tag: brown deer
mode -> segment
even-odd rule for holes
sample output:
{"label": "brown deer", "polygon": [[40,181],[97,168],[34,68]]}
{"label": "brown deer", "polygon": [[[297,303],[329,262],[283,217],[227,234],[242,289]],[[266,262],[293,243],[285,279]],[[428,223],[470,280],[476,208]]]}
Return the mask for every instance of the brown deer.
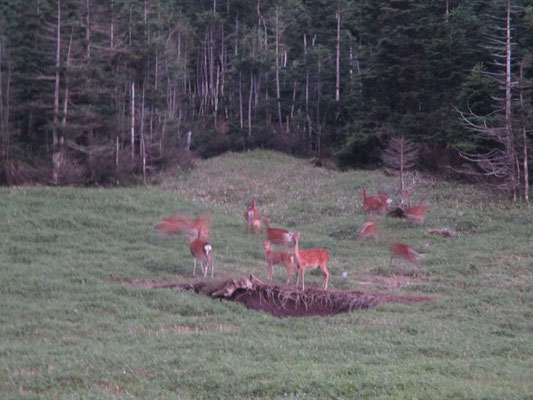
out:
{"label": "brown deer", "polygon": [[385,214],[388,206],[392,201],[387,195],[382,193],[377,196],[373,196],[367,197],[366,189],[362,188],[363,200],[362,206],[363,210],[367,212],[374,213]]}
{"label": "brown deer", "polygon": [[259,208],[258,209],[256,200],[255,198],[250,206],[249,206],[244,214],[244,217],[247,222],[248,228],[248,233],[254,232],[256,234],[260,233],[261,225],[261,220]]}
{"label": "brown deer", "polygon": [[427,203],[423,202],[411,207],[405,211],[405,215],[409,221],[410,221],[413,226],[420,226],[424,221],[427,209]]}
{"label": "brown deer", "polygon": [[212,248],[211,245],[202,239],[202,229],[200,228],[198,232],[198,236],[190,245],[190,251],[194,261],[193,276],[195,276],[196,265],[196,261],[199,260],[201,267],[203,276],[206,277],[208,272],[209,266],[211,266],[211,277],[213,277],[214,271],[214,265],[211,256],[211,252]]}
{"label": "brown deer", "polygon": [[272,280],[273,269],[274,265],[280,264],[284,265],[287,271],[287,276],[286,285],[289,285],[293,271],[294,269],[298,275],[298,272],[296,266],[294,262],[294,256],[288,252],[276,252],[271,250],[271,245],[270,241],[264,241],[264,247],[265,257],[268,264],[268,280]]}
{"label": "brown deer", "polygon": [[[327,263],[330,257],[328,251],[320,249],[299,250],[299,240],[301,236],[300,232],[293,236],[294,246],[294,254],[295,262],[298,268],[298,273],[301,274],[302,282],[302,290],[305,290],[304,275],[306,269],[311,269],[320,268],[324,276],[323,287],[326,291],[329,278],[329,272],[327,268]],[[298,283],[299,274],[297,280],[297,287]]]}
{"label": "brown deer", "polygon": [[374,221],[366,221],[359,227],[358,232],[358,236],[359,240],[364,240],[369,237],[373,237],[376,241],[377,239],[378,231],[378,227],[376,222]]}
{"label": "brown deer", "polygon": [[392,266],[392,262],[393,258],[400,258],[405,260],[415,265],[418,265],[419,261],[424,255],[418,252],[411,247],[405,244],[396,242],[390,246],[390,251],[391,255],[390,259],[389,268]]}
{"label": "brown deer", "polygon": [[270,217],[263,217],[263,221],[265,225],[266,234],[267,240],[274,244],[287,247],[288,248],[292,240],[293,233],[285,229],[273,228],[270,227]]}

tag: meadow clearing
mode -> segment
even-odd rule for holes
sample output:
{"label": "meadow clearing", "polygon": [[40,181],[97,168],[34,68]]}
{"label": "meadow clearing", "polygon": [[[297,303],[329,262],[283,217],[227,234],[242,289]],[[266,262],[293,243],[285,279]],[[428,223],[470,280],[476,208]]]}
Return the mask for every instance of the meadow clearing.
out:
{"label": "meadow clearing", "polygon": [[[0,397],[7,399],[53,398],[58,399],[295,398],[403,399],[533,399],[533,211],[471,185],[420,176],[410,198],[428,200],[428,215],[422,226],[413,229],[405,220],[380,217],[380,240],[356,241],[356,228],[368,218],[361,208],[361,190],[364,186],[371,193],[386,189],[393,198],[398,179],[378,171],[342,171],[315,167],[306,161],[275,152],[260,150],[199,161],[196,169],[174,176],[168,173],[152,185],[127,188],[20,187],[0,188],[0,246]],[[264,235],[248,235],[243,213],[253,197],[275,226],[302,233],[300,248],[320,247],[331,253],[329,290],[352,290],[408,296],[431,296],[433,300],[410,305],[389,303],[373,308],[328,317],[282,318],[250,310],[241,304],[213,299],[180,289],[152,289],[143,282],[196,282],[204,277],[192,278],[192,259],[186,239],[155,233],[154,223],[179,211],[195,215],[207,209],[212,213],[212,246],[216,280],[253,275],[266,281],[267,269],[263,251]],[[388,240],[406,242],[426,255],[418,267],[399,260],[389,266]],[[319,272],[307,272],[306,286],[319,286],[323,280]],[[457,233],[452,239],[429,234],[430,229],[448,228]],[[287,273],[282,266],[275,267],[273,281],[283,285]]]}

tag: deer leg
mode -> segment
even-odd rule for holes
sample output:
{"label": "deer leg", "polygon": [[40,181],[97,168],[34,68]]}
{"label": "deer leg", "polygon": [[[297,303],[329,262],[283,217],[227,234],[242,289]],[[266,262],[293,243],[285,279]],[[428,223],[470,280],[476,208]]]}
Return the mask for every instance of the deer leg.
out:
{"label": "deer leg", "polygon": [[286,285],[289,285],[291,279],[292,271],[292,266],[289,265],[285,267],[287,267],[288,277],[287,275]]}
{"label": "deer leg", "polygon": [[329,279],[329,271],[328,273],[327,269],[322,270],[324,271],[324,276],[325,274],[324,281],[324,290],[327,290],[327,287]]}
{"label": "deer leg", "polygon": [[196,258],[192,259],[194,260],[193,276],[194,278],[196,275],[195,270],[196,272]]}

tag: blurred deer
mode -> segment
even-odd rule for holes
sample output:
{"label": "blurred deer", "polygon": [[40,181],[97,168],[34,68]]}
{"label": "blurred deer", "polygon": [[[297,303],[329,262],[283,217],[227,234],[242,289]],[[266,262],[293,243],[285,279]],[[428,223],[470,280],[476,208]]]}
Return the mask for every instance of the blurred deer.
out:
{"label": "blurred deer", "polygon": [[420,226],[424,221],[427,209],[427,203],[423,202],[411,207],[405,211],[405,215],[409,221],[410,221],[413,226]]}
{"label": "blurred deer", "polygon": [[359,228],[357,232],[359,241],[360,240],[364,240],[369,237],[373,237],[376,241],[377,239],[378,231],[378,227],[376,222],[371,220],[363,223]]}
{"label": "blurred deer", "polygon": [[162,219],[155,224],[155,229],[161,232],[169,234],[175,233],[178,234],[180,233],[186,235],[190,242],[196,239],[201,231],[201,238],[204,240],[208,239],[210,235],[209,232],[211,224],[211,216],[209,212],[203,212],[196,220],[185,214],[178,214],[173,217]]}
{"label": "blurred deer", "polygon": [[285,229],[275,228],[270,228],[270,217],[269,216],[262,218],[265,225],[266,234],[267,240],[274,244],[286,247],[289,247],[293,237],[293,233]]}
{"label": "blurred deer", "polygon": [[248,233],[253,232],[257,234],[260,233],[261,225],[261,220],[259,208],[258,209],[256,200],[255,198],[244,214],[244,217],[247,222],[248,228]]}
{"label": "blurred deer", "polygon": [[294,246],[294,257],[298,270],[297,281],[296,285],[298,286],[299,275],[301,274],[302,282],[302,290],[305,290],[304,275],[306,269],[311,269],[320,268],[324,276],[323,287],[326,291],[329,278],[329,272],[327,268],[327,263],[330,257],[328,251],[320,249],[299,250],[299,240],[301,236],[300,232],[293,236]]}
{"label": "blurred deer", "polygon": [[405,244],[396,242],[390,246],[390,251],[391,255],[390,259],[389,268],[392,266],[392,262],[393,258],[398,258],[403,259],[415,265],[419,265],[419,259],[423,257],[424,255],[418,252],[411,247]]}
{"label": "blurred deer", "polygon": [[287,276],[286,285],[289,285],[291,278],[293,270],[298,274],[297,268],[294,262],[294,256],[288,252],[276,252],[271,250],[271,245],[270,241],[265,241],[264,246],[265,258],[268,264],[268,280],[272,280],[273,269],[274,265],[280,264],[284,265],[287,271]]}
{"label": "blurred deer", "polygon": [[195,276],[196,266],[197,259],[199,260],[202,271],[203,276],[206,277],[208,271],[210,265],[211,267],[211,277],[213,277],[214,271],[214,265],[211,256],[211,252],[212,248],[209,243],[202,239],[202,233],[203,229],[199,227],[197,238],[191,242],[190,247],[190,251],[194,261],[193,276]]}
{"label": "blurred deer", "polygon": [[362,206],[363,210],[367,212],[374,213],[385,214],[389,205],[392,201],[386,194],[382,193],[377,196],[373,196],[367,197],[366,189],[362,188],[363,200]]}

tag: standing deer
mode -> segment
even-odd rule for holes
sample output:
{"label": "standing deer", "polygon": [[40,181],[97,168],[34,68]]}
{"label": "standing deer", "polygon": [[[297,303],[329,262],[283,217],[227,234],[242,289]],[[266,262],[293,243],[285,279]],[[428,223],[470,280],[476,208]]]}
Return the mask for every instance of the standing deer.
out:
{"label": "standing deer", "polygon": [[363,200],[362,207],[364,211],[372,213],[377,212],[375,213],[383,214],[386,212],[388,205],[393,201],[385,194],[381,194],[378,196],[373,196],[367,197],[366,190],[364,187],[362,190]]}
{"label": "standing deer", "polygon": [[270,228],[270,217],[269,216],[262,218],[265,225],[266,234],[267,240],[274,244],[287,247],[288,248],[292,240],[293,233],[285,229],[274,228]]}
{"label": "standing deer", "polygon": [[271,245],[270,241],[264,241],[264,247],[265,257],[268,264],[268,280],[272,280],[273,269],[274,265],[283,263],[287,271],[287,276],[286,285],[289,285],[291,278],[291,276],[294,269],[298,275],[298,271],[294,262],[294,256],[288,252],[275,252],[271,250]]}
{"label": "standing deer", "polygon": [[391,255],[390,259],[389,268],[392,266],[392,262],[393,258],[400,258],[405,260],[415,265],[418,265],[419,261],[424,255],[418,252],[411,247],[405,244],[396,242],[390,246],[390,251]]}
{"label": "standing deer", "polygon": [[212,248],[209,243],[202,239],[202,229],[200,228],[198,232],[198,236],[190,245],[190,251],[194,261],[193,276],[195,276],[196,265],[196,261],[199,259],[202,271],[204,277],[206,277],[210,265],[211,267],[211,277],[213,277],[214,271],[214,265],[211,256],[211,252]]}
{"label": "standing deer", "polygon": [[[330,257],[328,251],[320,249],[299,250],[299,240],[301,236],[300,232],[293,236],[294,246],[294,254],[295,262],[298,268],[298,273],[301,273],[302,283],[302,290],[305,290],[304,275],[306,269],[311,269],[320,268],[324,276],[323,287],[326,291],[329,278],[329,272],[327,268],[327,263]],[[298,283],[299,274],[297,277],[297,287]]]}
{"label": "standing deer", "polygon": [[248,228],[248,233],[251,233],[252,231],[257,234],[260,233],[261,225],[261,220],[259,208],[257,207],[257,203],[255,198],[244,214],[244,217],[247,222]]}

